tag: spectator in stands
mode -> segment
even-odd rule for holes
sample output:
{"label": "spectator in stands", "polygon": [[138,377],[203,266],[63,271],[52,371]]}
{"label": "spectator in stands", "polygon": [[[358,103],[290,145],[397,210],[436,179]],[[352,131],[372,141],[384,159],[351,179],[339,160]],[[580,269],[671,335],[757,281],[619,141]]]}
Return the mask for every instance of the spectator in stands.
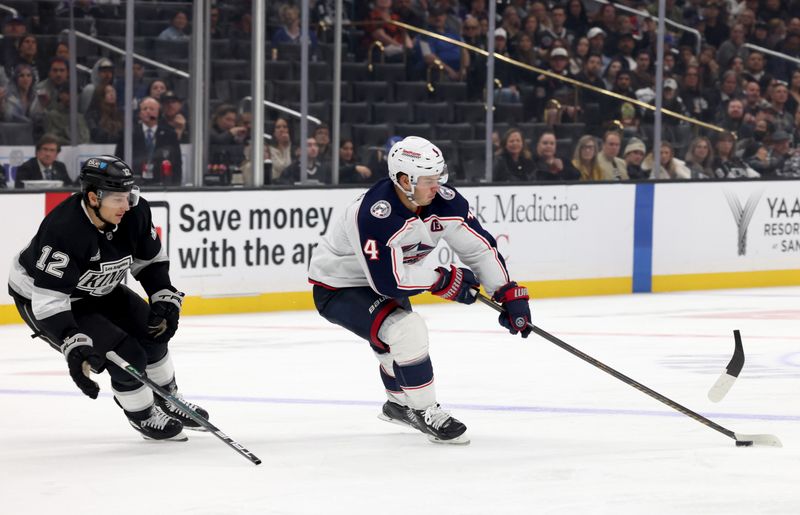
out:
{"label": "spectator in stands", "polygon": [[599,27],[592,27],[587,33],[587,39],[589,40],[590,48],[589,53],[595,53],[602,56],[604,69],[608,67],[611,60],[605,50],[606,32]]}
{"label": "spectator in stands", "polygon": [[[612,91],[628,98],[636,98],[632,85],[631,73],[625,69],[621,69],[616,75]],[[609,98],[608,100],[609,104],[614,104],[609,106],[614,111],[615,115],[619,115],[622,104],[627,101]]]}
{"label": "spectator in stands", "polygon": [[635,70],[637,66],[635,58],[636,41],[631,33],[623,33],[618,36],[616,51],[614,58],[622,60],[625,63],[624,70]]}
{"label": "spectator in stands", "polygon": [[86,112],[85,117],[92,143],[115,143],[121,138],[124,124],[124,117],[117,104],[116,91],[111,84],[105,84],[95,89],[94,93]]}
{"label": "spectator in stands", "polygon": [[[724,72],[718,85],[705,91],[704,97],[709,101],[709,110],[713,113],[717,113],[717,119],[721,118],[720,113],[724,113],[727,109],[727,105],[730,100],[734,98],[739,98],[741,93],[738,88],[739,82],[736,73],[731,70]],[[798,85],[800,86],[800,80]]]}
{"label": "spectator in stands", "polygon": [[773,18],[768,21],[768,34],[767,41],[765,46],[770,49],[775,49],[778,45],[786,36],[787,30],[786,25],[783,19]]}
{"label": "spectator in stands", "polygon": [[602,147],[597,159],[599,165],[603,172],[603,177],[609,178],[606,180],[627,180],[627,165],[624,160],[618,157],[621,147],[621,136],[619,132],[615,130],[609,130],[604,133]]}
{"label": "spectator in stands", "polygon": [[84,87],[80,94],[78,111],[85,114],[93,98],[96,88],[105,91],[104,85],[113,84],[114,78],[114,66],[111,60],[104,57],[97,60],[93,66],[91,74],[91,82]]}
{"label": "spectator in stands", "polygon": [[764,110],[756,116],[751,136],[740,139],[736,142],[734,151],[736,155],[746,160],[754,156],[760,148],[766,144],[769,137],[775,130],[773,125],[768,115]]}
{"label": "spectator in stands", "polygon": [[579,180],[580,176],[577,170],[571,167],[565,167],[564,163],[557,155],[557,142],[554,132],[546,129],[540,136],[537,143],[536,152],[534,156],[534,163],[536,171],[536,181],[568,181]]}
{"label": "spectator in stands", "polygon": [[752,123],[756,114],[760,110],[770,108],[770,105],[768,101],[762,97],[762,92],[760,84],[755,81],[748,81],[744,88],[744,95],[745,97],[743,107],[745,117],[744,120],[747,123]]}
{"label": "spectator in stands", "polygon": [[718,48],[722,45],[722,44],[729,36],[730,30],[722,16],[719,0],[709,0],[705,5],[703,12],[703,20],[701,33],[702,33],[706,42]]}
{"label": "spectator in stands", "polygon": [[714,158],[713,151],[710,140],[704,136],[700,136],[693,139],[689,145],[685,157],[685,166],[689,169],[692,179],[701,179],[714,178]]}
{"label": "spectator in stands", "polygon": [[765,66],[765,57],[761,52],[755,51],[751,51],[745,61],[745,73],[747,78],[752,81],[761,82],[766,75]]}
{"label": "spectator in stands", "polygon": [[51,61],[48,78],[37,83],[35,87],[36,98],[31,108],[31,117],[36,121],[42,123],[41,119],[52,102],[55,103],[58,89],[67,86],[69,81],[68,63],[64,58],[58,57],[54,57]]}
{"label": "spectator in stands", "polygon": [[[500,82],[500,86],[494,89],[495,98],[495,102],[502,103],[520,103],[520,98],[519,89],[517,85],[517,77],[523,75],[517,68],[506,62],[501,60],[496,60],[494,74],[495,79]],[[505,29],[500,27],[495,30],[495,53],[502,56],[509,57],[507,45],[508,37]]]}
{"label": "spectator in stands", "polygon": [[462,9],[459,5],[459,0],[437,0],[438,7],[444,11],[446,15],[445,26],[445,31],[455,34],[462,34]]}
{"label": "spectator in stands", "polygon": [[730,13],[735,15],[736,23],[742,25],[746,40],[753,33],[756,23],[756,19],[755,12],[743,5],[738,11],[738,13]]}
{"label": "spectator in stands", "polygon": [[652,60],[649,51],[645,49],[641,49],[636,54],[636,66],[631,72],[631,86],[634,91],[645,88],[653,88],[654,84],[654,80]]}
{"label": "spectator in stands", "polygon": [[690,117],[703,121],[709,122],[712,114],[708,102],[700,88],[699,69],[694,66],[689,66],[684,74],[682,84],[680,88],[680,97],[685,105]]}
{"label": "spectator in stands", "polygon": [[[43,129],[45,133],[50,133],[59,139],[62,145],[72,144],[70,117],[70,108],[71,98],[68,86],[64,85],[58,88],[56,96],[56,102],[50,102],[43,116]],[[90,134],[84,116],[78,112],[76,119],[77,133],[75,136],[75,143],[82,144],[90,142]]]}
{"label": "spectator in stands", "polygon": [[512,5],[507,5],[503,10],[500,24],[498,28],[503,28],[506,34],[507,39],[509,42],[514,41],[518,33],[521,30],[522,24],[520,17],[516,8]]}
{"label": "spectator in stands", "polygon": [[288,122],[285,118],[277,118],[274,125],[272,137],[269,147],[269,153],[272,164],[272,176],[271,178],[273,183],[279,179],[283,171],[288,167],[292,160],[293,151]]}
{"label": "spectator in stands", "polygon": [[536,170],[530,150],[527,147],[522,132],[516,128],[512,128],[507,130],[502,139],[500,144],[502,151],[494,160],[493,166],[494,182],[528,182],[536,180]]}
{"label": "spectator in stands", "polygon": [[13,70],[12,79],[5,92],[5,109],[3,113],[3,120],[13,122],[25,122],[30,121],[31,117],[30,111],[35,99],[33,83],[33,70],[28,64],[17,64]]}
{"label": "spectator in stands", "polygon": [[[147,96],[149,91],[150,83],[145,77],[145,68],[142,63],[134,61],[132,68],[133,86],[132,88],[133,94],[132,98],[134,106],[138,106],[141,100]],[[118,106],[123,110],[127,98],[131,102],[131,97],[125,95],[125,79],[124,74],[115,79],[114,85],[117,92]]]}
{"label": "spectator in stands", "polygon": [[47,72],[47,64],[40,60],[38,54],[38,44],[36,36],[32,34],[25,34],[18,38],[16,43],[17,49],[17,54],[13,62],[8,63],[5,70],[10,73],[16,64],[28,64],[34,72],[34,78],[35,82],[39,82],[40,78],[44,76]]}
{"label": "spectator in stands", "polygon": [[[602,65],[602,58],[599,54],[593,53],[587,56],[582,71],[575,78],[582,83],[586,83],[600,89],[606,89],[605,82],[601,77]],[[582,99],[581,103],[585,106],[586,103],[592,103],[601,104],[607,97],[601,93],[584,88],[579,90]]]}
{"label": "spectator in stands", "polygon": [[339,179],[340,183],[347,184],[355,183],[360,184],[370,183],[374,180],[372,172],[367,166],[359,163],[356,159],[355,147],[352,140],[345,138],[340,142],[339,157]]}
{"label": "spectator in stands", "polygon": [[[525,112],[524,119],[540,118],[548,101],[555,98],[562,104],[564,110],[570,119],[575,119],[576,106],[565,104],[565,98],[574,98],[574,91],[573,87],[558,79],[549,76],[539,75],[532,97],[529,96],[523,100],[525,104]],[[569,59],[568,51],[562,47],[555,47],[550,51],[547,68],[552,73],[564,77],[570,77],[568,69]]]}
{"label": "spectator in stands", "polygon": [[800,105],[800,68],[795,70],[791,73],[788,91],[789,95],[786,104],[786,108],[793,113],[797,112]]}
{"label": "spectator in stands", "polygon": [[[300,18],[300,10],[297,6],[290,4],[283,4],[279,10],[279,15],[282,25],[274,34],[272,38],[272,46],[276,47],[281,44],[299,44],[301,35]],[[311,45],[311,49],[315,49],[317,45],[317,39],[315,31],[309,30],[309,37]]]}
{"label": "spectator in stands", "polygon": [[569,64],[569,73],[574,76],[582,72],[586,61],[590,54],[590,47],[588,39],[584,36],[576,37],[573,47],[572,55]]}
{"label": "spectator in stands", "polygon": [[[785,59],[773,58],[769,58],[767,65],[767,70],[770,75],[785,82],[789,82],[792,71],[797,69],[797,63]],[[789,32],[784,40],[781,42],[776,50],[781,53],[795,59],[800,58],[800,28]]]}
{"label": "spectator in stands", "polygon": [[68,43],[65,41],[60,41],[57,45],[54,53],[54,57],[61,57],[68,60],[70,55]]}
{"label": "spectator in stands", "polygon": [[779,172],[783,170],[786,163],[793,153],[791,146],[791,135],[783,130],[777,130],[769,137],[769,143],[760,147],[754,156],[747,160],[747,164],[763,178],[775,178]]}
{"label": "spectator in stands", "polygon": [[580,175],[580,181],[597,181],[604,180],[603,171],[598,164],[597,159],[598,151],[596,138],[591,135],[584,135],[578,141],[574,149],[571,162],[566,165],[575,169]]}
{"label": "spectator in stands", "polygon": [[482,20],[488,18],[488,13],[486,8],[487,0],[470,0],[470,7],[464,18],[471,16],[477,20]]}
{"label": "spectator in stands", "polygon": [[655,166],[653,153],[648,154],[642,164],[642,169],[646,171],[650,169],[650,179],[664,180],[667,179],[691,179],[691,173],[683,161],[674,157],[674,149],[671,143],[662,139],[660,153],[660,166]]}
{"label": "spectator in stands", "polygon": [[713,87],[717,84],[721,67],[715,58],[716,50],[711,45],[704,45],[698,58],[700,78],[700,85],[702,89],[706,90]]}
{"label": "spectator in stands", "polygon": [[587,16],[585,10],[582,0],[568,0],[567,5],[566,19],[564,26],[575,34],[577,35],[586,34],[589,29],[590,24]]}
{"label": "spectator in stands", "polygon": [[745,61],[749,54],[749,49],[744,46],[746,42],[745,35],[746,37],[745,27],[740,23],[735,23],[732,27],[730,33],[730,37],[721,44],[716,54],[716,61],[722,63],[727,63],[735,56],[739,56]]}
{"label": "spectator in stands", "polygon": [[[534,45],[534,41],[529,34],[521,31],[518,35],[514,59],[531,66],[538,67],[540,63],[538,53]],[[520,84],[533,85],[536,81],[537,73],[518,67],[513,67],[513,71],[515,76],[515,82]],[[496,33],[502,29],[498,29],[494,32]],[[465,27],[468,25],[465,21]],[[485,58],[483,61],[485,67]]]}
{"label": "spectator in stands", "polygon": [[[160,106],[159,101],[151,97],[145,97],[139,104],[138,122],[133,126],[132,143],[132,158],[130,162],[137,184],[150,185],[182,185],[182,155],[175,130],[165,123],[159,121]],[[118,142],[115,149],[114,156],[125,156],[124,136]]]}
{"label": "spectator in stands", "polygon": [[776,129],[789,133],[793,132],[794,126],[794,114],[787,109],[787,104],[789,97],[787,84],[783,82],[779,82],[774,85],[771,94],[771,106],[774,112],[773,123]]}
{"label": "spectator in stands", "polygon": [[[306,179],[309,181],[317,181],[324,184],[330,184],[331,178],[330,162],[320,161],[319,152],[319,148],[315,139],[311,137],[307,139],[307,158]],[[280,184],[292,184],[301,181],[301,161],[297,159],[284,169],[280,177],[277,182]]]}
{"label": "spectator in stands", "polygon": [[61,148],[58,138],[50,134],[44,134],[38,141],[36,145],[36,155],[18,167],[15,180],[15,188],[25,188],[24,181],[35,180],[58,180],[63,181],[63,186],[68,186],[72,184],[66,166],[63,162],[56,161]]}
{"label": "spectator in stands", "polygon": [[643,170],[641,166],[646,153],[646,148],[644,142],[637,138],[631,138],[627,143],[623,154],[626,165],[626,169],[629,180],[645,180],[649,178],[649,173]]}
{"label": "spectator in stands", "polygon": [[369,24],[365,26],[366,36],[363,44],[367,50],[374,41],[380,42],[383,46],[383,54],[388,62],[404,62],[406,50],[413,48],[413,42],[406,30],[400,27],[386,22],[388,20],[400,20],[399,14],[392,12],[392,0],[375,0],[373,8],[368,17]]}
{"label": "spectator in stands", "polygon": [[537,17],[531,14],[529,14],[522,19],[521,29],[517,35],[517,39],[523,34],[528,35],[531,39],[536,50],[540,58],[547,54],[546,52],[542,53],[539,47],[539,39],[541,35],[539,28],[539,21]]}
{"label": "spectator in stands", "polygon": [[[399,0],[394,7],[394,11],[399,17],[400,21],[416,27],[423,27],[425,23],[424,12],[423,10],[418,10],[414,4],[418,3],[414,0]],[[480,0],[484,2],[483,6],[485,16],[485,0]],[[413,39],[414,35],[409,33],[409,37]],[[480,29],[480,24],[477,25]]]}
{"label": "spectator in stands", "polygon": [[[687,111],[684,103],[682,99],[678,94],[678,86],[677,81],[673,78],[669,78],[664,81],[663,90],[662,108],[666,109],[679,114],[686,115]],[[662,122],[666,125],[676,126],[681,122],[678,118],[668,116],[663,118]],[[649,112],[652,117],[652,111],[649,111]]]}
{"label": "spectator in stands", "polygon": [[[437,61],[441,63],[448,78],[452,81],[461,81],[465,79],[469,63],[469,57],[467,51],[451,43],[434,38],[423,36],[418,39],[418,53],[415,59],[414,69],[418,77],[424,76],[425,68],[432,65]],[[432,7],[429,11],[428,23],[430,31],[457,40],[461,40],[459,35],[445,32],[446,13],[438,7]]]}
{"label": "spectator in stands", "polygon": [[618,60],[614,60],[609,62],[603,74],[603,77],[606,89],[613,90],[616,84],[616,77],[619,72],[623,69],[623,65],[622,61]]}
{"label": "spectator in stands", "polygon": [[330,143],[330,128],[324,123],[319,125],[314,129],[313,136],[317,143],[319,151],[319,159],[325,161],[332,161],[332,152]]}
{"label": "spectator in stands", "polygon": [[161,97],[168,89],[167,84],[163,80],[159,79],[153,79],[149,84],[147,90],[147,96],[155,99],[160,102],[161,101]]}
{"label": "spectator in stands", "polygon": [[749,166],[740,158],[734,152],[735,135],[729,131],[717,134],[714,147],[715,153],[715,157],[713,163],[714,177],[734,179],[748,177],[754,178],[760,175]]}
{"label": "spectator in stands", "polygon": [[161,109],[163,121],[174,129],[180,143],[189,143],[189,133],[186,127],[186,117],[182,114],[183,108],[183,99],[178,96],[174,91],[166,91],[161,96]]}
{"label": "spectator in stands", "polygon": [[21,17],[15,16],[6,19],[3,24],[2,33],[3,37],[0,40],[0,57],[3,57],[0,61],[4,66],[16,63],[16,57],[18,53],[17,43],[20,38],[27,33],[27,29],[25,21]]}
{"label": "spectator in stands", "polygon": [[232,145],[243,144],[247,131],[246,127],[237,125],[237,111],[235,106],[231,104],[222,104],[216,108],[211,120],[211,124],[209,130],[209,142],[213,145]]}
{"label": "spectator in stands", "polygon": [[624,102],[620,108],[619,126],[622,133],[623,140],[627,140],[631,138],[646,139],[647,137],[641,127],[641,121],[638,112],[634,106],[634,105],[628,102]]}
{"label": "spectator in stands", "polygon": [[381,178],[388,177],[388,155],[390,150],[394,144],[404,139],[400,136],[391,135],[386,141],[383,147],[377,147],[374,151],[370,152],[367,165],[373,173],[373,176],[378,179]]}
{"label": "spectator in stands", "polygon": [[539,46],[544,50],[551,50],[555,41],[560,41],[570,48],[573,44],[576,35],[564,26],[567,18],[565,6],[556,4],[550,10],[550,27],[544,28],[541,33],[539,42]]}
{"label": "spectator in stands", "polygon": [[208,34],[213,39],[225,39],[228,35],[228,24],[224,23],[220,23],[220,8],[217,6],[210,6],[210,20]]}
{"label": "spectator in stands", "polygon": [[[751,128],[750,124],[745,122],[745,116],[743,102],[737,98],[733,98],[728,103],[726,112],[718,120],[717,125],[731,132],[735,133],[739,137],[749,137],[751,132]],[[754,121],[754,117],[749,117]]]}
{"label": "spectator in stands", "polygon": [[171,20],[170,25],[158,35],[158,39],[169,41],[187,41],[191,38],[187,33],[187,29],[189,22],[186,12],[178,10],[173,13]]}

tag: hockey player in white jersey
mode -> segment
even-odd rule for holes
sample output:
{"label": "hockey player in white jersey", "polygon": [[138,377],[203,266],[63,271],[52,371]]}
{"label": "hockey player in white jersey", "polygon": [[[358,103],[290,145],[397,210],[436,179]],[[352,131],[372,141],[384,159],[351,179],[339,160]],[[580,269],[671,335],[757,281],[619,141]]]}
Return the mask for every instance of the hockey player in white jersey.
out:
{"label": "hockey player in white jersey", "polygon": [[[328,320],[368,340],[380,364],[380,374],[388,397],[379,418],[418,429],[436,443],[467,443],[466,426],[441,408],[436,399],[433,369],[428,350],[428,330],[421,316],[412,311],[409,297],[427,291],[448,300],[469,304],[475,301],[474,289],[481,283],[489,294],[505,308],[498,321],[512,333],[528,337],[531,318],[527,290],[511,281],[504,261],[497,250],[495,240],[470,213],[468,201],[454,189],[446,186],[447,168],[441,151],[426,139],[410,136],[391,147],[388,158],[389,177],[378,182],[349,206],[317,248],[310,263],[309,275],[317,310]],[[443,238],[468,268],[426,268],[423,260]]]}

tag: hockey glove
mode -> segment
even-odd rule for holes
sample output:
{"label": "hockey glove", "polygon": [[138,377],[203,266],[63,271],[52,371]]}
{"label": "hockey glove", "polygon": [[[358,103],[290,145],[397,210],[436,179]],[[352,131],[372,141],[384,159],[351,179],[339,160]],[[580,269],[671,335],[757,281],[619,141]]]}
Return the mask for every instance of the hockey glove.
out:
{"label": "hockey glove", "polygon": [[61,350],[65,357],[67,362],[70,376],[78,387],[84,394],[93,399],[97,398],[100,390],[99,385],[89,377],[92,368],[99,373],[103,368],[103,358],[94,350],[92,339],[88,336],[82,333],[76,333],[71,336],[65,338],[61,346]]}
{"label": "hockey glove", "polygon": [[440,274],[440,278],[432,285],[430,289],[433,294],[448,300],[466,304],[471,304],[475,302],[476,298],[476,293],[473,289],[477,290],[479,286],[479,282],[471,270],[464,268],[458,268],[451,264],[450,271],[440,266],[436,269]]}
{"label": "hockey glove", "polygon": [[177,329],[184,293],[170,290],[171,289],[161,289],[150,297],[150,311],[148,319],[148,333],[152,342],[160,344],[167,343],[174,335]]}
{"label": "hockey glove", "polygon": [[504,310],[499,317],[499,324],[509,330],[512,335],[520,333],[523,338],[527,338],[531,331],[531,314],[528,302],[529,298],[527,288],[518,286],[517,283],[512,281],[497,290],[492,297],[495,301],[501,303]]}

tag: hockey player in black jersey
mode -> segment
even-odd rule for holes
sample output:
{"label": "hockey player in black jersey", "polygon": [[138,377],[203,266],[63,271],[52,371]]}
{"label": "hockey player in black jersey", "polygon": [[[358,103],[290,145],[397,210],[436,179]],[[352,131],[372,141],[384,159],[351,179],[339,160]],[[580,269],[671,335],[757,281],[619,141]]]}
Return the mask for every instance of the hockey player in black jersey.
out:
{"label": "hockey player in black jersey", "polygon": [[[123,410],[131,426],[148,439],[186,441],[183,427],[195,429],[199,426],[171,403],[153,395],[152,391],[105,358],[105,353],[112,350],[140,370],[145,370],[149,378],[182,399],[177,389],[168,343],[177,329],[183,294],[174,288],[169,277],[169,262],[153,224],[148,203],[140,197],[129,166],[117,157],[104,155],[86,160],[80,172],[81,192],[68,198],[45,217],[32,241],[13,260],[9,278],[9,290],[23,319],[33,331],[65,356],[70,376],[83,393],[93,399],[97,398],[100,386],[90,378],[90,367],[96,374],[108,369],[115,401]],[[149,295],[149,304],[122,283],[129,270]],[[188,402],[198,413],[207,418],[208,412]]]}
{"label": "hockey player in black jersey", "polygon": [[[497,250],[495,240],[470,212],[467,200],[454,189],[444,185],[448,179],[444,157],[436,146],[422,138],[410,136],[392,146],[388,155],[389,178],[381,180],[350,204],[314,252],[309,270],[315,304],[321,316],[368,340],[380,363],[379,370],[388,398],[378,418],[418,429],[436,443],[467,443],[466,426],[441,408],[436,399],[432,361],[428,353],[428,330],[421,316],[412,311],[409,297],[427,291],[444,299],[469,304],[476,300],[473,290],[481,282],[489,294],[505,308],[498,321],[512,333],[528,337],[531,318],[527,290],[510,279],[504,260]],[[425,265],[424,258],[433,251],[443,239],[466,267],[435,268]]]}

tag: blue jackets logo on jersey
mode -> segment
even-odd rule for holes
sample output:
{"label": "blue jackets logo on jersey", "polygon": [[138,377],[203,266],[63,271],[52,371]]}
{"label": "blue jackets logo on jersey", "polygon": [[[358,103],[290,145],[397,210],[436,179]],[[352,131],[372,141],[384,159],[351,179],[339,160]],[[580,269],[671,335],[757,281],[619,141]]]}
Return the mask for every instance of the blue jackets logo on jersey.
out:
{"label": "blue jackets logo on jersey", "polygon": [[371,206],[370,213],[375,217],[381,219],[387,218],[391,212],[391,206],[388,201],[384,200],[380,200]]}
{"label": "blue jackets logo on jersey", "polygon": [[410,245],[405,245],[401,247],[403,252],[403,264],[411,264],[419,262],[427,256],[435,247],[430,246],[422,243],[418,243]]}
{"label": "blue jackets logo on jersey", "polygon": [[455,192],[451,189],[443,185],[439,187],[439,192],[440,196],[446,200],[451,200],[456,197],[455,196]]}
{"label": "blue jackets logo on jersey", "polygon": [[116,261],[101,263],[100,270],[87,270],[80,278],[76,288],[88,292],[90,295],[99,297],[109,294],[125,277],[133,261],[132,257],[129,255]]}

